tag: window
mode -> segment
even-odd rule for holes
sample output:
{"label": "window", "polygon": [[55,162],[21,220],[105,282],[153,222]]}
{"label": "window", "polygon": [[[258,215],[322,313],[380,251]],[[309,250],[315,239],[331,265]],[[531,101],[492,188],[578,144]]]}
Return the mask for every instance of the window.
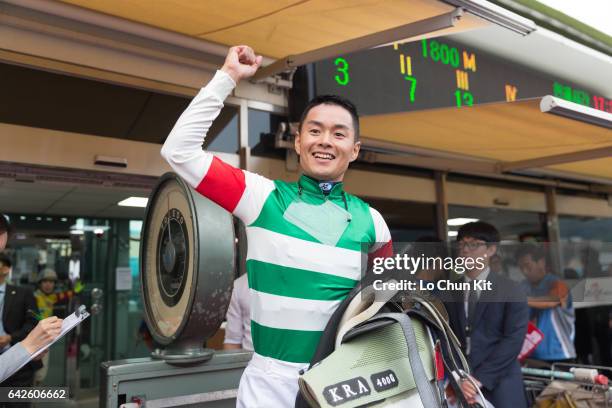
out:
{"label": "window", "polygon": [[204,145],[204,149],[214,152],[219,152],[236,154],[239,150],[239,109],[236,107],[226,105],[221,111],[219,115],[213,123],[206,138]]}
{"label": "window", "polygon": [[559,216],[559,225],[562,251],[563,271],[566,278],[601,277],[612,276],[612,219],[606,218],[578,217],[574,216]]}
{"label": "window", "polygon": [[249,145],[252,155],[285,159],[285,153],[284,149],[274,149],[274,137],[280,123],[288,119],[284,117],[270,112],[252,109],[248,109],[248,128]]}

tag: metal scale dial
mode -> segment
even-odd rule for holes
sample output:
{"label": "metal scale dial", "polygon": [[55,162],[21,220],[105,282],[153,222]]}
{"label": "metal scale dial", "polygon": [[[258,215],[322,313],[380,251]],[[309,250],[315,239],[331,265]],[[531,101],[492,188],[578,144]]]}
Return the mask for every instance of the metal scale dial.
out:
{"label": "metal scale dial", "polygon": [[157,350],[151,356],[177,364],[204,361],[212,357],[213,351],[204,347],[204,343],[218,330],[224,318],[230,300],[235,267],[235,239],[232,215],[194,190],[175,174],[167,173],[162,177],[150,196],[142,229],[141,262],[141,286],[144,302],[145,318],[154,340],[164,348]]}

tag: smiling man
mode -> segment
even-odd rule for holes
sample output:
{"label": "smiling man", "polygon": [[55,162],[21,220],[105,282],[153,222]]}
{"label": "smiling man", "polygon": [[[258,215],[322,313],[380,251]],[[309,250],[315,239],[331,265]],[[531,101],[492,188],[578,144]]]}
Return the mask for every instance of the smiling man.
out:
{"label": "smiling man", "polygon": [[179,119],[162,148],[162,155],[177,173],[198,191],[242,220],[246,226],[248,243],[247,268],[250,293],[254,355],[240,381],[237,407],[293,407],[298,389],[297,381],[300,370],[307,367],[330,316],[359,280],[362,272],[361,251],[365,245],[371,257],[388,255],[391,250],[390,233],[380,214],[358,198],[345,192],[342,181],[350,163],[357,158],[359,151],[359,119],[355,108],[348,100],[335,96],[320,96],[311,101],[304,111],[295,141],[295,147],[303,174],[297,183],[269,179],[231,166],[201,148],[205,136],[223,106],[223,102],[239,81],[254,75],[262,61],[247,45],[230,48],[223,66],[207,86],[202,89]]}

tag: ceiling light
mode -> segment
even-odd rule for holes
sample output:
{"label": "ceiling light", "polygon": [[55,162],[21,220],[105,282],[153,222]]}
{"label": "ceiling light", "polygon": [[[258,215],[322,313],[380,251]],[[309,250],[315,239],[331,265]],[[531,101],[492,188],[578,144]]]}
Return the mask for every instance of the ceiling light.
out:
{"label": "ceiling light", "polygon": [[118,205],[121,206],[138,207],[142,207],[142,208],[146,207],[148,202],[148,198],[146,197],[130,197],[118,202],[117,206]]}
{"label": "ceiling light", "polygon": [[91,232],[95,232],[99,230],[103,232],[109,230],[110,228],[109,226],[105,226],[87,225],[77,223],[77,224],[73,225],[70,227],[71,231],[78,231],[87,232],[87,231]]}
{"label": "ceiling light", "polygon": [[447,225],[450,226],[461,226],[468,223],[473,222],[479,221],[479,219],[473,218],[452,218],[447,220]]}
{"label": "ceiling light", "polygon": [[74,229],[70,231],[70,234],[75,235],[83,235],[84,233],[84,231],[82,230]]}
{"label": "ceiling light", "polygon": [[561,116],[571,119],[607,128],[612,130],[612,114],[601,110],[578,104],[548,95],[541,99],[540,104],[540,109],[542,112],[555,114]]}

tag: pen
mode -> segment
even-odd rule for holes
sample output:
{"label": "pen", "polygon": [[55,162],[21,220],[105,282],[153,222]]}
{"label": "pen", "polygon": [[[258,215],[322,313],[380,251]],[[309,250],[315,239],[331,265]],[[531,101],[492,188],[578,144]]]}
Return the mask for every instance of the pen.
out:
{"label": "pen", "polygon": [[32,310],[30,309],[28,309],[27,312],[31,316],[38,321],[42,320],[42,315],[38,314]]}

